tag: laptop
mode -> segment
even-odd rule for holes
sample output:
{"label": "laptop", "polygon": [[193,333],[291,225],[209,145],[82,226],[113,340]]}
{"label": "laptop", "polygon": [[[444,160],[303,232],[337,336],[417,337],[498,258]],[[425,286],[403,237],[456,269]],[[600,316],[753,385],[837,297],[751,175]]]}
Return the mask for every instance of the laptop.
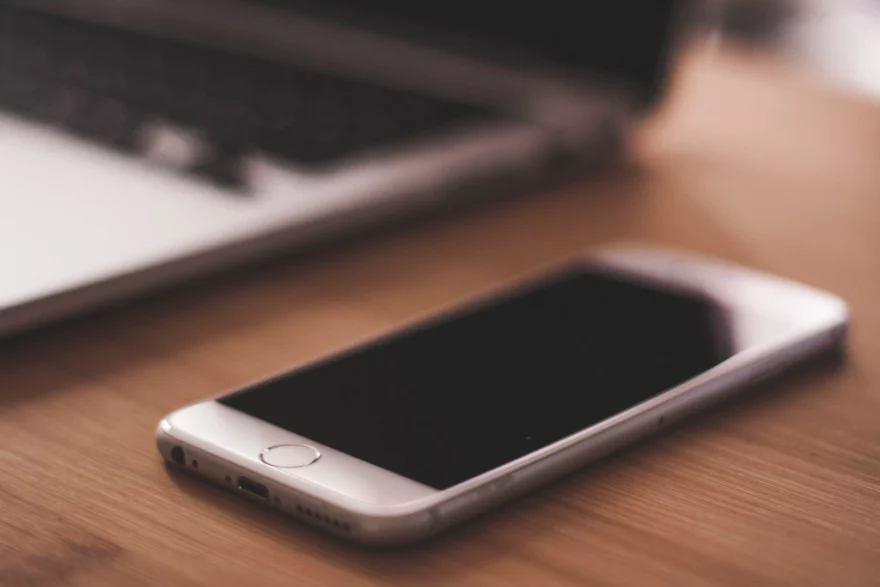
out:
{"label": "laptop", "polygon": [[610,156],[633,120],[646,114],[661,98],[672,58],[682,3],[671,0],[546,1],[514,3],[491,0],[409,2],[405,0],[0,0],[0,334],[6,334],[235,264],[429,208],[464,201]]}

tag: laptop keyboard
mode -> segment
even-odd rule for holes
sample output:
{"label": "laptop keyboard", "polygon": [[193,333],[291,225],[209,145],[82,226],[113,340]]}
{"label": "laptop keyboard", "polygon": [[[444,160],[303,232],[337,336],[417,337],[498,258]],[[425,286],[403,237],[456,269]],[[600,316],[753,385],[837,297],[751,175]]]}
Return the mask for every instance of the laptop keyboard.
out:
{"label": "laptop keyboard", "polygon": [[485,109],[264,60],[14,8],[0,6],[0,110],[47,125],[116,150],[142,156],[147,148],[146,131],[155,125],[183,129],[197,138],[205,148],[183,164],[184,170],[226,187],[241,191],[247,187],[242,165],[248,156],[260,152],[295,165],[322,168],[376,149],[385,149],[450,127],[490,118]]}

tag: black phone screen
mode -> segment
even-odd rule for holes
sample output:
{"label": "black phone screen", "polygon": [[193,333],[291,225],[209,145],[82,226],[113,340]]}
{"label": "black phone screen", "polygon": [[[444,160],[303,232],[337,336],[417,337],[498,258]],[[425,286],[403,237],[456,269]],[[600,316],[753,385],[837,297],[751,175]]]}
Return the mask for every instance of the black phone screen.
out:
{"label": "black phone screen", "polygon": [[444,489],[481,474],[584,429],[682,383],[723,362],[735,352],[725,310],[705,296],[632,281],[598,269],[578,266],[504,297],[444,317],[220,399],[223,404],[433,488]]}

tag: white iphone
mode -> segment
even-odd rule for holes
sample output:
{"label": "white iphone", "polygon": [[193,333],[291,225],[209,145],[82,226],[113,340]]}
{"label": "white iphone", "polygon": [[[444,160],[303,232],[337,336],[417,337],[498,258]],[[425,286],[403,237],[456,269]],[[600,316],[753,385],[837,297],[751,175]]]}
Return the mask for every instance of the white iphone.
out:
{"label": "white iphone", "polygon": [[837,297],[805,286],[721,263],[652,249],[616,248],[597,253],[442,314],[216,398],[181,409],[164,418],[157,431],[158,450],[169,463],[343,537],[371,544],[405,543],[426,537],[510,498],[555,479],[763,377],[842,343],[847,322],[847,306]]}

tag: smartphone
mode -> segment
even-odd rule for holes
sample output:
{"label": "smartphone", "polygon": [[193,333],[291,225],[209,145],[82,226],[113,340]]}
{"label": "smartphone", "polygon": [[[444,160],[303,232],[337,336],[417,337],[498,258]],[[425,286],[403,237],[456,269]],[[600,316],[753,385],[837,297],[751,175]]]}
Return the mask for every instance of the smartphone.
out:
{"label": "smartphone", "polygon": [[169,463],[347,539],[373,544],[401,544],[421,539],[581,467],[751,383],[843,343],[848,309],[840,298],[806,286],[718,262],[648,248],[618,247],[589,255],[456,308],[229,393],[176,411],[163,419],[157,430],[158,450]]}

